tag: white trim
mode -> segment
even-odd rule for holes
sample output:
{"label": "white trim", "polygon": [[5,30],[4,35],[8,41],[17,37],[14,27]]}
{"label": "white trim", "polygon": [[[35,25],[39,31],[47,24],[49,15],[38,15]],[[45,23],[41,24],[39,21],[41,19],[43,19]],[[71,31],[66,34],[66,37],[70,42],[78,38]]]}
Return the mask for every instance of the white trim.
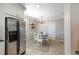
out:
{"label": "white trim", "polygon": [[64,17],[56,18],[52,17],[48,17],[44,19],[47,20],[51,20],[49,21],[58,20],[64,20]]}
{"label": "white trim", "polygon": [[71,53],[71,33],[70,35],[71,31],[71,29],[70,25],[71,27],[70,23],[71,25],[70,21],[71,23],[70,19],[71,21],[70,16],[70,6],[72,5],[68,4],[65,4],[64,7],[64,34],[65,32],[64,36],[64,40],[65,44],[63,45],[65,45],[64,50],[65,55],[70,55]]}
{"label": "white trim", "polygon": [[16,16],[6,13],[5,17],[12,17],[18,19],[23,19],[24,21],[24,18],[18,17],[16,14]]}
{"label": "white trim", "polygon": [[22,3],[17,3],[21,8],[22,6],[22,9],[26,10],[26,7],[21,4]]}

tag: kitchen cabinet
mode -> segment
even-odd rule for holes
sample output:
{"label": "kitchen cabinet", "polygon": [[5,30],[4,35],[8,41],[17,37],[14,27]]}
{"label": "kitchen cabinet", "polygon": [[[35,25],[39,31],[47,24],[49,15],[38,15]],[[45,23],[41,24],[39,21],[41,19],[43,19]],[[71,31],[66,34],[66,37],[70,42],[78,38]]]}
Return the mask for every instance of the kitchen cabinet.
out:
{"label": "kitchen cabinet", "polygon": [[5,4],[4,6],[5,14],[6,14],[20,18],[24,18],[24,10],[26,9],[18,4],[12,3],[8,3],[10,4]]}
{"label": "kitchen cabinet", "polygon": [[17,13],[18,17],[23,18],[24,18],[24,10],[20,7],[17,8]]}
{"label": "kitchen cabinet", "polygon": [[17,9],[16,5],[12,4],[6,4],[5,10],[6,12],[4,13],[9,14],[15,16],[17,15]]}
{"label": "kitchen cabinet", "polygon": [[5,54],[5,17],[10,17],[14,18],[23,19],[24,21],[24,10],[26,9],[19,4],[17,3],[3,3],[1,4],[0,5],[0,39],[4,40],[4,42],[0,42],[0,53],[1,55]]}
{"label": "kitchen cabinet", "polygon": [[5,42],[0,40],[0,55],[4,55],[5,50],[4,45],[5,47],[4,43]]}

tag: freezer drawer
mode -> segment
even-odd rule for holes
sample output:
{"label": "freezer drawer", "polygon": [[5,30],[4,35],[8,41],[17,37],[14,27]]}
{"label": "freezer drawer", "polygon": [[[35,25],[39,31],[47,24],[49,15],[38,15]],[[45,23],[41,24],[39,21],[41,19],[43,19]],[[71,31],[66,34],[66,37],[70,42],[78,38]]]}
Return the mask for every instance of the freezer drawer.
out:
{"label": "freezer drawer", "polygon": [[5,44],[3,40],[0,40],[0,55],[4,55],[5,50],[4,45],[5,47],[4,43]]}
{"label": "freezer drawer", "polygon": [[17,42],[12,42],[8,44],[8,55],[17,55]]}

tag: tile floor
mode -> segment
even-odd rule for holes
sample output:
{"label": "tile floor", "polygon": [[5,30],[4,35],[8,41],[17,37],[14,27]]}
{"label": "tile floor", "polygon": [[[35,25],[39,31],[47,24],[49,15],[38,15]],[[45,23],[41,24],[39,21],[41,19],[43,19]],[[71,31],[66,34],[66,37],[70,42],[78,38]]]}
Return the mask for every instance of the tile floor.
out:
{"label": "tile floor", "polygon": [[33,42],[30,43],[26,45],[26,54],[29,55],[64,55],[64,43],[59,41],[52,40],[48,41],[51,43],[43,47],[42,46],[38,46]]}

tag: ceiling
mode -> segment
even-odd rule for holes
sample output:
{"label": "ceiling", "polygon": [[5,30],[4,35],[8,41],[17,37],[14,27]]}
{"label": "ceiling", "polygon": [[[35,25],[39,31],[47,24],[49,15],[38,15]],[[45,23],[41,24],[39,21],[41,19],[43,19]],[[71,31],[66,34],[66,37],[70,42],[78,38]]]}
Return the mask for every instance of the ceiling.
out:
{"label": "ceiling", "polygon": [[[41,18],[39,17],[43,16],[43,18],[49,17],[54,18],[64,18],[64,4],[63,3],[27,3],[25,4],[21,4],[26,7],[26,9],[25,14],[36,18]],[[38,5],[40,5],[40,7],[36,7],[36,5],[40,4]]]}

